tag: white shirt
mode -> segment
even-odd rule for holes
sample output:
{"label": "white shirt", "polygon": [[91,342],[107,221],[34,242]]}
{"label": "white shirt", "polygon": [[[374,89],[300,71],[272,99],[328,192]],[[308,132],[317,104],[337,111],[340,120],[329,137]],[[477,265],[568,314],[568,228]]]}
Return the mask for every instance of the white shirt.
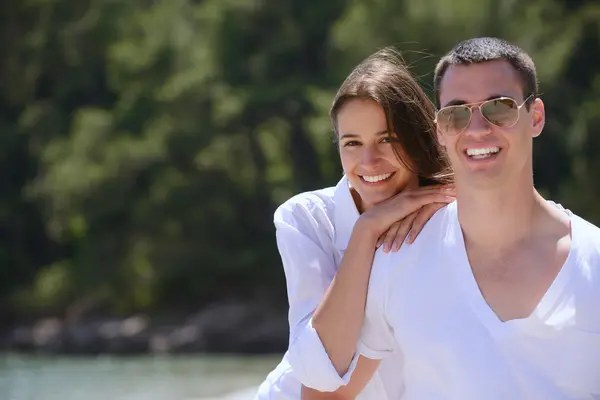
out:
{"label": "white shirt", "polygon": [[470,267],[458,218],[456,202],[437,212],[423,229],[414,244],[402,247],[398,253],[377,252],[373,263],[364,325],[359,348],[361,353],[370,358],[382,358],[395,349],[400,349],[404,356],[404,400],[466,400],[525,399],[529,400],[600,399],[600,229],[570,213],[572,242],[569,255],[561,270],[531,316],[527,318],[502,322],[484,300]]}
{"label": "white shirt", "polygon": [[[347,180],[344,176],[335,187],[300,194],[287,201],[276,210],[274,217],[277,242],[285,272],[290,307],[289,312],[290,337],[289,348],[280,364],[268,376],[259,389],[256,399],[265,400],[300,399],[301,381],[304,385],[323,391],[332,391],[347,383],[356,363],[356,355],[346,376],[340,377],[331,362],[316,332],[311,325],[311,318],[335,275],[359,215],[351,194]],[[388,359],[384,360],[377,373],[357,399],[395,399],[401,396],[402,387],[396,377],[403,362],[399,355],[394,354]],[[382,376],[392,375],[392,379],[385,379],[386,385],[382,381]]]}

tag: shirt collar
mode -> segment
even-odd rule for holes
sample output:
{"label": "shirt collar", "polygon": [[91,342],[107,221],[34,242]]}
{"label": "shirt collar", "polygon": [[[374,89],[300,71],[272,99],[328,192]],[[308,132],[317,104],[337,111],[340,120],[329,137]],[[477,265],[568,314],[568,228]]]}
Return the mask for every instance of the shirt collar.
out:
{"label": "shirt collar", "polygon": [[334,198],[334,217],[335,239],[335,246],[340,250],[345,250],[348,244],[354,226],[360,215],[358,211],[350,190],[350,185],[345,174],[335,187]]}

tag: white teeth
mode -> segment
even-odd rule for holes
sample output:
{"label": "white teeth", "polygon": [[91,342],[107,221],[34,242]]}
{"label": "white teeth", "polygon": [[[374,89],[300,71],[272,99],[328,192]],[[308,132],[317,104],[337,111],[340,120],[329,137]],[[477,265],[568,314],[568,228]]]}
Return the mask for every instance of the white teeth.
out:
{"label": "white teeth", "polygon": [[362,176],[363,179],[368,182],[373,183],[379,182],[387,179],[393,174],[391,173],[385,173],[387,174],[383,174],[375,176]]}
{"label": "white teeth", "polygon": [[500,149],[497,147],[490,147],[486,148],[471,148],[466,151],[468,155],[477,158],[483,158],[489,156],[490,154],[494,154],[498,153]]}

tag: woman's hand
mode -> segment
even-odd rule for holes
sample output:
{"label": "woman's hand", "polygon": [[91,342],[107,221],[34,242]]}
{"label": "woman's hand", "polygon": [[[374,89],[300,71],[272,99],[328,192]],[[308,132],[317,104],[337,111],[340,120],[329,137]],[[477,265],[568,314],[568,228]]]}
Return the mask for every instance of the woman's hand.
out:
{"label": "woman's hand", "polygon": [[418,211],[414,212],[403,219],[392,224],[388,230],[378,239],[377,247],[383,246],[383,252],[398,251],[408,236],[407,243],[412,244],[427,221],[441,208],[449,204],[436,202],[421,207]]}
{"label": "woman's hand", "polygon": [[385,252],[399,250],[409,233],[408,243],[412,243],[418,235],[425,224],[440,208],[455,200],[455,191],[453,185],[445,185],[420,188],[413,190],[405,190],[389,199],[376,205],[361,215],[359,219],[360,226],[370,230],[378,238],[377,247],[383,245]]}

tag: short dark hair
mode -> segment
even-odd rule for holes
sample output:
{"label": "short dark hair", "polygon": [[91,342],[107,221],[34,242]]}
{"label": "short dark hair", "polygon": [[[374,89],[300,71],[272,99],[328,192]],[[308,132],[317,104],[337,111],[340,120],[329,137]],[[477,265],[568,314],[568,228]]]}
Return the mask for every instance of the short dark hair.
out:
{"label": "short dark hair", "polygon": [[437,140],[435,124],[435,107],[407,68],[398,52],[392,48],[388,47],[378,51],[364,60],[353,70],[340,87],[334,99],[330,112],[330,116],[336,138],[339,138],[337,116],[342,106],[348,101],[355,98],[368,99],[377,103],[383,108],[386,118],[389,132],[397,138],[399,145],[394,148],[397,157],[406,167],[420,177],[422,184],[447,183],[453,180],[452,171],[445,153]]}
{"label": "short dark hair", "polygon": [[440,86],[445,73],[450,66],[472,64],[497,60],[504,60],[510,63],[518,73],[521,80],[524,99],[532,94],[534,97],[538,95],[538,85],[536,69],[535,65],[531,57],[521,48],[502,39],[491,37],[481,37],[463,41],[459,43],[447,54],[439,61],[435,69],[434,78],[434,89],[436,105],[440,107]]}

